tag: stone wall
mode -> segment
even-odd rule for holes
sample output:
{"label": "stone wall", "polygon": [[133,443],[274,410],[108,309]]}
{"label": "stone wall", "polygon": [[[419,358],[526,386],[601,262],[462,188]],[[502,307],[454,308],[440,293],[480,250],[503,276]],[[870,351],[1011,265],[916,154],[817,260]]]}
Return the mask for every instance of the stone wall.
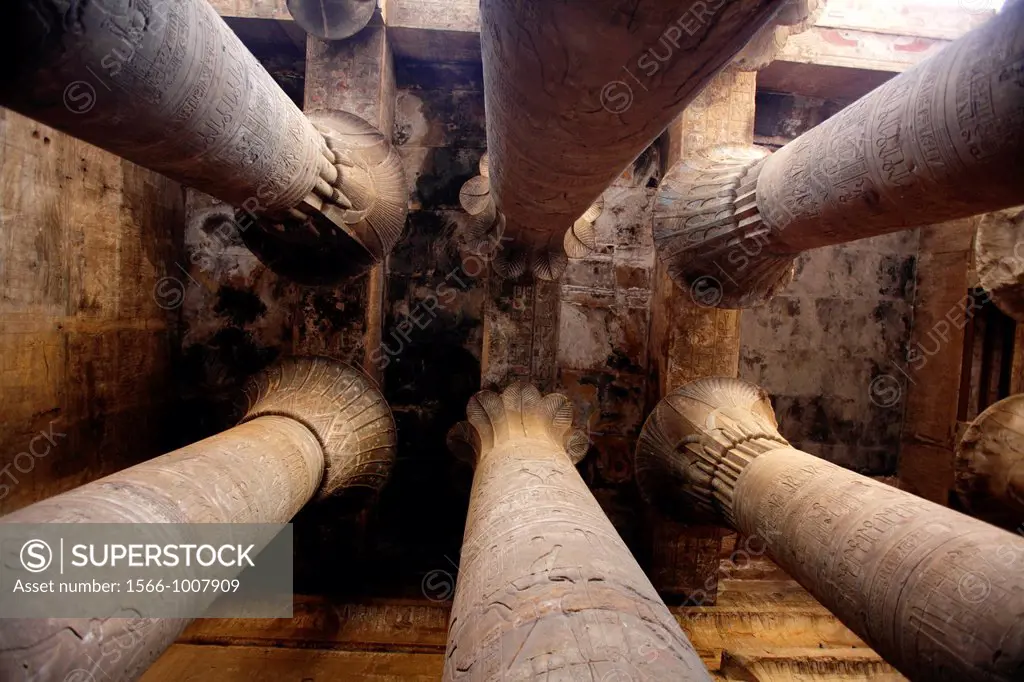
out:
{"label": "stone wall", "polygon": [[0,515],[166,451],[170,443],[169,432],[175,429],[173,369],[179,345],[178,326],[183,290],[170,276],[179,250],[183,211],[182,187],[164,178],[7,110],[0,109],[0,366]]}
{"label": "stone wall", "polygon": [[[905,403],[892,391],[905,381],[902,375],[912,324],[919,235],[917,229],[806,252],[797,259],[795,281],[767,305],[744,312],[741,318],[741,378],[760,384],[771,394],[782,434],[798,448],[862,473],[878,475],[895,473]],[[784,143],[840,110],[843,103],[760,93],[754,132],[758,141],[771,145]]]}

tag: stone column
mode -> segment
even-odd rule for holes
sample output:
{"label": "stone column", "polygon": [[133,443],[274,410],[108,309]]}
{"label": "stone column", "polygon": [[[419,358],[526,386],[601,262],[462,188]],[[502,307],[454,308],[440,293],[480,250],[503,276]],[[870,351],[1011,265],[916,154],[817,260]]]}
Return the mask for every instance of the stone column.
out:
{"label": "stone column", "polygon": [[527,270],[544,279],[557,279],[566,266],[565,234],[621,171],[651,143],[707,83],[784,4],[783,0],[642,0],[635,2],[600,0],[584,3],[550,2],[546,0],[482,0],[481,5],[481,44],[484,68],[491,189],[498,210],[505,216],[505,235],[511,238],[509,257],[494,262],[498,273],[511,278]]}
{"label": "stone column", "polygon": [[367,26],[373,16],[378,4],[376,0],[285,0],[289,12],[298,25],[310,35],[323,40],[339,41],[351,37]]}
{"label": "stone column", "polygon": [[534,387],[516,382],[500,395],[489,391],[476,394],[467,407],[468,422],[459,423],[449,432],[449,443],[455,454],[476,464],[449,633],[444,680],[532,679],[615,680],[711,680],[699,657],[573,466],[586,454],[587,441],[581,432],[572,431],[573,409],[567,398],[557,394],[542,396]]}
{"label": "stone column", "polygon": [[988,213],[980,218],[974,245],[974,264],[980,286],[987,292],[993,302],[1006,314],[1019,322],[1024,322],[1024,207],[1018,206],[1010,209]]}
{"label": "stone column", "polygon": [[1024,204],[1024,84],[1018,74],[1024,54],[1024,5],[1016,4],[953,43],[937,55],[906,71],[768,157],[762,149],[738,146],[710,149],[667,176],[660,189],[654,229],[657,250],[675,281],[687,289],[704,279],[718,282],[722,290],[715,297],[720,307],[748,307],[763,302],[786,284],[795,255],[806,250]]}
{"label": "stone column", "polygon": [[739,380],[718,378],[696,381],[666,397],[650,415],[636,448],[636,471],[643,497],[669,513],[692,514],[695,509],[710,511],[741,533],[762,538],[772,558],[890,663],[911,680],[1019,680],[1024,666],[1024,538],[1007,532],[790,447],[777,430],[768,395],[759,387]]}
{"label": "stone column", "polygon": [[971,515],[1010,530],[1024,531],[1024,394],[1018,394],[999,401],[987,408],[967,428],[956,449],[956,491],[962,505]]}
{"label": "stone column", "polygon": [[[650,310],[658,312],[652,315],[648,342],[650,379],[647,383],[644,412],[648,413],[668,393],[694,380],[714,376],[737,376],[740,358],[740,311],[716,308],[703,297],[716,293],[712,287],[697,286],[686,290],[676,286],[668,275],[664,262],[655,261],[652,275]],[[663,133],[660,146],[663,176],[708,145],[723,144],[753,144],[755,112],[756,73],[741,70],[733,65],[718,74]],[[719,527],[703,524],[683,524],[648,509],[651,544],[649,572],[654,585],[670,604],[677,601],[709,606],[716,602],[723,531]],[[775,29],[770,25],[760,32],[773,36]],[[750,50],[756,39],[743,52]]]}
{"label": "stone column", "polygon": [[383,258],[396,242],[404,225],[406,199],[400,161],[387,139],[363,120],[341,111],[304,117],[206,0],[151,0],[129,3],[106,0],[70,4],[56,0],[28,0],[4,4],[0,11],[0,55],[7,66],[0,87],[0,104],[240,208],[242,235],[261,259],[284,250],[334,264],[333,277],[361,272]]}
{"label": "stone column", "polygon": [[[357,370],[325,358],[287,359],[252,380],[247,390],[250,405],[241,424],[219,434],[9,514],[0,523],[286,523],[313,497],[340,496],[355,507],[369,503],[386,481],[394,458],[395,428],[390,409],[378,389]],[[88,680],[74,671],[92,671],[96,661],[103,661],[103,673],[116,680],[136,680],[189,623],[183,619],[158,619],[133,632],[144,641],[133,649],[135,657],[105,656],[103,652],[136,621],[121,618],[56,619],[0,620],[0,678],[7,679]]]}

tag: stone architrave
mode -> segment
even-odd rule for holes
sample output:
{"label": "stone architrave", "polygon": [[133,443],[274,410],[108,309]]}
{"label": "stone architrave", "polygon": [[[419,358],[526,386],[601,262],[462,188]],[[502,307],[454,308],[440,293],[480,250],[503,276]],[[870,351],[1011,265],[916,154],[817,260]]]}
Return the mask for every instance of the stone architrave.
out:
{"label": "stone architrave", "polygon": [[0,49],[8,65],[0,82],[0,104],[239,208],[237,223],[246,242],[260,258],[285,275],[300,278],[317,264],[329,271],[318,278],[331,280],[367,269],[387,255],[402,232],[408,205],[400,158],[383,135],[359,117],[341,112],[324,112],[306,118],[205,0],[145,0],[129,3],[106,0],[70,4],[56,0],[29,0],[6,3],[0,9]]}
{"label": "stone architrave", "polygon": [[[253,379],[247,388],[249,407],[241,423],[227,431],[16,511],[0,519],[0,523],[286,523],[308,502],[316,497],[340,498],[354,509],[370,504],[387,479],[395,456],[396,432],[391,410],[373,383],[353,367],[321,357],[286,359]],[[177,637],[189,622],[185,619],[156,619],[133,635],[142,639],[134,649],[137,655],[112,657],[104,653],[135,621],[123,618],[93,619],[0,620],[0,679],[86,679],[74,675],[94,669],[94,661],[104,661],[103,673],[113,680],[136,680]]]}
{"label": "stone architrave", "polygon": [[735,379],[698,380],[667,396],[649,416],[637,445],[635,468],[643,497],[668,513],[691,513],[695,507],[712,513],[742,534],[761,539],[774,560],[896,669],[912,680],[1017,681],[1024,666],[1024,538],[792,448],[778,432],[768,395],[755,385]]}
{"label": "stone architrave", "polygon": [[722,286],[714,298],[718,306],[728,308],[750,307],[766,300],[787,284],[796,255],[807,250],[1024,204],[1024,82],[1019,75],[1024,53],[1024,5],[1016,4],[946,47],[943,51],[879,87],[770,156],[760,149],[734,146],[709,149],[672,169],[660,186],[654,224],[656,248],[674,280],[685,289],[711,277]]}
{"label": "stone architrave", "polygon": [[557,394],[542,395],[534,387],[517,382],[500,394],[481,391],[467,405],[468,422],[459,423],[448,433],[452,452],[476,465],[450,625],[444,680],[532,679],[615,680],[711,680],[700,658],[573,466],[586,454],[587,441],[582,432],[572,430],[573,410],[568,398]]}

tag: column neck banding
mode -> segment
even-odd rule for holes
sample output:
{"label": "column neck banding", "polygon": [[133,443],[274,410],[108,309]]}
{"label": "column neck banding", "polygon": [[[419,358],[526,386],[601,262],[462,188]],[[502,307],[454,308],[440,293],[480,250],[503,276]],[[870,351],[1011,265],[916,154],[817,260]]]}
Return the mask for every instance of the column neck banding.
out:
{"label": "column neck banding", "polygon": [[316,435],[324,450],[325,471],[318,493],[319,498],[340,498],[350,501],[354,508],[361,509],[374,498],[387,480],[394,462],[397,443],[396,428],[391,410],[379,389],[365,374],[346,364],[324,357],[285,358],[251,380],[245,388],[249,404],[242,423],[267,415],[283,415],[302,423]]}
{"label": "column neck banding", "polygon": [[771,451],[789,447],[789,443],[779,434],[769,398],[764,390],[750,383],[730,378],[710,378],[696,381],[674,391],[660,401],[644,424],[636,449],[635,470],[641,493],[646,500],[668,515],[683,520],[694,520],[695,513],[733,521],[733,505],[736,483],[746,467],[757,457]]}

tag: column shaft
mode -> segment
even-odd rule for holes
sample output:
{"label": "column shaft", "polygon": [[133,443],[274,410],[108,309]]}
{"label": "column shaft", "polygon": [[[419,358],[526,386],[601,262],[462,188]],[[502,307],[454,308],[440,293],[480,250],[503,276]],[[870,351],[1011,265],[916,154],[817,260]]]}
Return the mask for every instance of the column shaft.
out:
{"label": "column shaft", "polygon": [[915,680],[935,680],[945,669],[961,680],[1018,680],[1024,668],[1024,539],[800,451],[786,448],[755,457],[737,481],[732,512],[738,531],[765,539],[771,557],[840,619],[902,673]]}
{"label": "column shaft", "polygon": [[314,434],[300,423],[287,417],[265,416],[59,495],[41,501],[3,517],[3,523],[285,523],[313,496],[320,484],[324,469],[323,451]]}
{"label": "column shaft", "polygon": [[693,0],[681,3],[669,0],[599,0],[587,3],[548,2],[543,0],[484,0],[481,4],[481,44],[484,67],[491,187],[498,210],[505,215],[507,235],[515,240],[515,257],[494,263],[502,275],[515,276],[528,268],[541,278],[556,279],[565,267],[564,235],[621,171],[648,146],[703,87],[782,6],[782,0]]}
{"label": "column shaft", "polygon": [[20,47],[0,88],[0,104],[231,204],[277,212],[297,206],[314,188],[321,164],[328,166],[323,138],[260,65],[206,0],[155,0],[133,3],[102,0],[69,6],[56,0],[29,0],[11,3],[0,12],[1,34],[8,47]]}
{"label": "column shaft", "polygon": [[688,288],[710,277],[720,284],[717,306],[733,308],[760,304],[788,283],[795,255],[806,250],[983,213],[1024,203],[1024,83],[1018,74],[1024,54],[1024,5],[1016,4],[945,48],[942,52],[889,81],[767,158],[765,151],[747,147],[720,147],[679,166],[666,176],[659,191],[654,230],[658,253],[678,285]]}
{"label": "column shaft", "polygon": [[[5,516],[2,523],[285,523],[313,496],[323,474],[323,452],[310,429],[287,417],[259,417],[258,419]],[[141,623],[127,618],[79,619],[56,618],[26,621],[5,619],[0,626],[0,670],[6,679],[13,679],[26,668],[41,679],[63,679],[77,670],[91,670],[90,660],[103,661],[103,645],[127,636],[142,639],[140,646],[127,648],[125,656],[109,662],[102,672],[119,680],[135,680],[159,657],[189,623],[188,619],[158,619]]]}
{"label": "column shaft", "polygon": [[142,0],[130,3],[105,0],[67,4],[58,0],[24,0],[0,6],[0,60],[9,67],[0,81],[0,104],[119,156],[216,197],[241,210],[237,227],[248,246],[270,267],[291,278],[310,284],[332,283],[370,268],[389,253],[402,232],[408,206],[401,162],[387,137],[357,116],[339,111],[320,112],[308,119],[286,95],[206,0]]}
{"label": "column shaft", "polygon": [[[322,495],[343,496],[365,504],[386,479],[394,455],[395,431],[391,414],[381,395],[363,375],[348,366],[321,358],[288,359],[253,380],[249,388],[250,406],[244,422],[224,432],[49,499],[43,500],[2,518],[1,523],[286,523],[318,493]],[[28,672],[40,679],[88,680],[75,671],[92,671],[97,661],[103,661],[102,673],[115,680],[136,680],[190,622],[186,619],[148,619],[143,628],[133,619],[99,617],[90,619],[62,618],[0,621],[0,678],[15,679]],[[105,647],[127,636],[141,641],[122,656],[105,656]]]}
{"label": "column shaft", "polygon": [[1019,680],[1024,667],[1024,538],[1020,537],[790,447],[778,433],[767,394],[757,387],[735,379],[709,379],[692,383],[662,400],[645,425],[637,449],[637,470],[643,496],[668,511],[692,513],[694,505],[715,511],[735,530],[763,539],[772,558],[890,663],[912,680]]}
{"label": "column shaft", "polygon": [[553,394],[542,398],[535,388],[516,383],[501,395],[488,392],[479,393],[467,408],[471,422],[458,425],[449,437],[454,449],[475,449],[476,468],[452,614],[444,680],[534,679],[617,680],[709,680],[708,674],[698,656],[576,471],[571,451],[579,459],[586,451],[586,440],[579,434],[569,435],[573,411],[566,398]]}
{"label": "column shaft", "polygon": [[946,47],[942,52],[898,76],[776,152],[765,164],[757,180],[757,204],[766,225],[772,232],[771,248],[790,253],[1004,208],[1024,202],[1024,84],[1018,71],[1024,55],[1024,6],[1017,5]]}

